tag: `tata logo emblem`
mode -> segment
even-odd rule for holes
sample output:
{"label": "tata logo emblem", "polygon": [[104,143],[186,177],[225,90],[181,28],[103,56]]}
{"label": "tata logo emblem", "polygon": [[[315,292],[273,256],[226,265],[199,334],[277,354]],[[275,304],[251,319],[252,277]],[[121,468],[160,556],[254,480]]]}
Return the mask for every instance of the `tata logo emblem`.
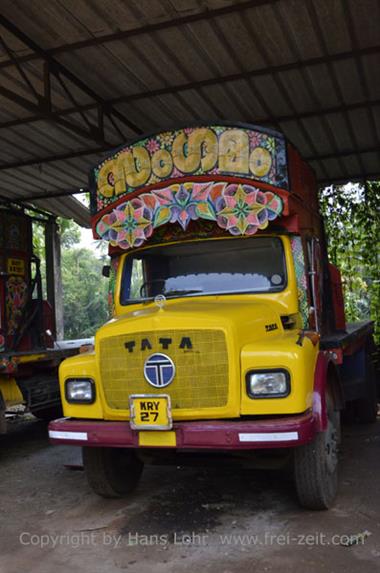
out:
{"label": "tata logo emblem", "polygon": [[163,294],[159,294],[155,296],[154,301],[157,306],[161,309],[163,308],[166,302],[166,298]]}
{"label": "tata logo emblem", "polygon": [[156,353],[149,356],[144,363],[144,377],[150,385],[156,388],[160,388],[168,386],[173,381],[175,374],[175,366],[172,360],[167,355],[160,353]]}

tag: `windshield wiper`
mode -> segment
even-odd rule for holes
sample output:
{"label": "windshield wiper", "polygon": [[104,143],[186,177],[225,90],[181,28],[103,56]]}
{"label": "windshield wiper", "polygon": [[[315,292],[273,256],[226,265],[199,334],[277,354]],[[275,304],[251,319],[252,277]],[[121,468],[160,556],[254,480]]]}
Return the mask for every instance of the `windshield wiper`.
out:
{"label": "windshield wiper", "polygon": [[201,289],[193,289],[185,290],[187,289],[184,289],[180,290],[172,290],[165,292],[161,293],[167,297],[185,295],[192,294],[201,293],[204,291]]}

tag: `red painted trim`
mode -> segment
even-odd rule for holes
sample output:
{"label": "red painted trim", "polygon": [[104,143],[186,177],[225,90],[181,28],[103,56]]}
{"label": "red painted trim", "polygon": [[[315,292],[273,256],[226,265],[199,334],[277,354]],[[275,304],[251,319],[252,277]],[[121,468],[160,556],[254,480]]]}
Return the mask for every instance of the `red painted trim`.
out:
{"label": "red painted trim", "polygon": [[327,416],[325,395],[326,389],[328,367],[330,363],[334,363],[327,352],[319,352],[315,372],[314,381],[313,402],[313,406],[312,408],[316,423],[317,430],[322,431],[326,429],[327,425]]}
{"label": "red painted trim", "polygon": [[[314,438],[316,431],[316,421],[313,413],[309,412],[301,415],[286,416],[268,419],[249,420],[176,422],[173,426],[177,439],[176,449],[184,450],[189,449],[211,449],[215,450],[258,449],[293,447],[308,443]],[[88,439],[84,441],[65,439],[49,439],[54,444],[67,444],[83,446],[106,447],[138,447],[138,432],[131,429],[128,422],[81,420],[62,418],[49,423],[49,431],[78,432],[86,432]],[[257,442],[243,442],[239,440],[239,433],[268,433],[268,440]],[[298,440],[290,440],[274,441],[269,434],[282,432],[298,432]]]}

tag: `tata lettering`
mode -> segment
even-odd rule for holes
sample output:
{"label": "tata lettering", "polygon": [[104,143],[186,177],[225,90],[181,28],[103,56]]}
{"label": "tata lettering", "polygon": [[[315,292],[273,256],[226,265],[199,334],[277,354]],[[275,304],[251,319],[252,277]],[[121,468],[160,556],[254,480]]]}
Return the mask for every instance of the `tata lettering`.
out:
{"label": "tata lettering", "polygon": [[[182,337],[179,347],[181,349],[187,349],[189,350],[193,348],[192,343],[190,337]],[[161,337],[159,339],[159,343],[162,347],[162,349],[167,350],[172,343],[172,338]],[[148,338],[141,339],[140,351],[148,350],[152,350],[152,345]],[[131,353],[133,352],[136,346],[135,340],[131,340],[124,343],[124,347]]]}

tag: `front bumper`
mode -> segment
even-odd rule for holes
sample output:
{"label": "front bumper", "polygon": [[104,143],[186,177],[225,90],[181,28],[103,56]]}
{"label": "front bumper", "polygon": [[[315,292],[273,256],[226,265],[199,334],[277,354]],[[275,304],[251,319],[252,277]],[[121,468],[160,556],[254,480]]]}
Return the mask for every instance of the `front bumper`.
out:
{"label": "front bumper", "polygon": [[49,426],[49,433],[50,441],[54,444],[66,444],[97,447],[169,447],[181,450],[191,449],[236,450],[293,447],[308,443],[312,440],[317,431],[316,418],[309,412],[301,415],[284,416],[279,418],[248,420],[175,422],[170,432],[132,430],[128,422],[101,421],[64,418],[53,421]]}

